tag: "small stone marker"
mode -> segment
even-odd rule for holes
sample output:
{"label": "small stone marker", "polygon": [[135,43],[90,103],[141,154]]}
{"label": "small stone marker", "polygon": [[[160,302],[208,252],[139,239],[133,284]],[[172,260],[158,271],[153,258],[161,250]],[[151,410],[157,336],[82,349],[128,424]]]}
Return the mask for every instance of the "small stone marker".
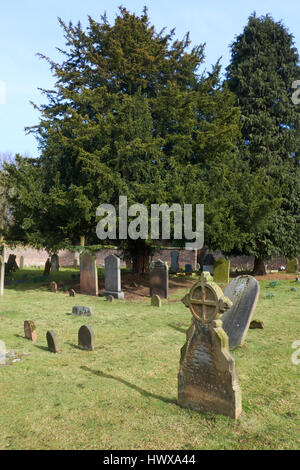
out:
{"label": "small stone marker", "polygon": [[112,295],[115,298],[120,299],[124,299],[124,292],[121,291],[121,281],[120,262],[120,258],[113,254],[111,254],[105,258],[105,287],[104,296]]}
{"label": "small stone marker", "polygon": [[296,258],[294,258],[287,261],[287,267],[286,269],[287,273],[297,273],[298,271],[298,259]]}
{"label": "small stone marker", "polygon": [[256,320],[252,320],[254,321],[251,321],[249,328],[252,329],[264,329],[264,323],[262,321]]}
{"label": "small stone marker", "polygon": [[95,340],[95,336],[93,331],[89,325],[84,325],[79,329],[78,336],[78,346],[84,350],[93,351],[94,349]]}
{"label": "small stone marker", "polygon": [[157,295],[153,295],[151,298],[151,306],[157,307],[161,307],[162,304],[161,301],[160,297]]}
{"label": "small stone marker", "polygon": [[4,245],[0,247],[0,296],[3,296],[4,294],[4,287],[5,269],[5,247]]}
{"label": "small stone marker", "polygon": [[48,347],[49,350],[54,353],[60,353],[62,352],[58,338],[56,334],[53,330],[48,330],[46,336]]}
{"label": "small stone marker", "polygon": [[227,333],[229,340],[229,346],[231,350],[243,344],[252,318],[260,292],[259,284],[254,277],[247,275],[242,275],[232,280],[224,289],[224,295],[230,299],[233,305],[222,316],[223,326],[224,331]]}
{"label": "small stone marker", "polygon": [[214,262],[214,273],[213,278],[214,276],[214,282],[228,284],[229,280],[230,268],[230,261],[225,259],[226,258],[222,258]]}
{"label": "small stone marker", "polygon": [[59,258],[57,254],[53,254],[55,255],[52,255],[51,260],[51,271],[54,272],[58,272],[59,270]]}
{"label": "small stone marker", "polygon": [[76,295],[76,293],[74,289],[69,289],[68,293],[69,291],[69,294],[70,297],[75,297]]}
{"label": "small stone marker", "polygon": [[107,297],[106,295],[106,301],[111,302],[113,302],[114,298],[112,295],[108,295]]}
{"label": "small stone marker", "polygon": [[25,322],[24,320],[24,331],[25,337],[33,342],[36,342],[37,340],[37,333],[36,328],[34,322],[30,320],[26,320]]}
{"label": "small stone marker", "polygon": [[179,252],[176,250],[172,251],[171,252],[171,263],[170,272],[173,273],[177,273],[179,269],[178,258],[179,260]]}
{"label": "small stone marker", "polygon": [[86,250],[81,253],[80,258],[80,293],[88,295],[98,296],[98,274],[96,262],[96,258],[90,251]]}
{"label": "small stone marker", "polygon": [[152,264],[153,267],[150,272],[150,297],[157,295],[162,298],[168,298],[168,267],[163,261],[159,260]]}
{"label": "small stone marker", "polygon": [[228,416],[237,419],[242,410],[241,401],[241,392],[238,381],[235,362],[228,349],[228,338],[222,327],[221,314],[231,306],[231,301],[223,295],[221,288],[213,281],[208,271],[201,274],[200,281],[196,283],[184,298],[183,303],[190,308],[193,316],[193,322],[187,332],[186,342],[181,350],[180,367],[178,377],[178,404],[183,407],[193,409],[200,412],[212,412]]}
{"label": "small stone marker", "polygon": [[51,291],[54,293],[56,293],[58,289],[57,284],[54,280],[52,283],[51,281]]}
{"label": "small stone marker", "polygon": [[93,312],[91,308],[87,306],[73,306],[72,309],[72,315],[85,316],[90,316],[94,313]]}

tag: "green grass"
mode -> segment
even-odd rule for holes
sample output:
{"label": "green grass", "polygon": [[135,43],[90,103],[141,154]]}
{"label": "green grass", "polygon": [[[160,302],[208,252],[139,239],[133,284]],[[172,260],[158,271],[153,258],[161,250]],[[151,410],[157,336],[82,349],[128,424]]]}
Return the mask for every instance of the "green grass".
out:
{"label": "green grass", "polygon": [[[75,299],[62,292],[51,293],[47,286],[29,282],[6,288],[4,297],[0,299],[0,337],[6,344],[6,349],[28,354],[22,361],[8,367],[0,367],[0,449],[277,449],[299,449],[299,420],[300,365],[292,365],[292,342],[300,338],[299,324],[300,312],[300,287],[291,281],[280,281],[278,286],[269,289],[268,282],[261,283],[261,295],[253,318],[264,321],[265,330],[249,330],[245,346],[233,352],[237,365],[242,394],[243,413],[237,421],[210,413],[202,414],[176,406],[180,349],[185,341],[185,331],[190,321],[191,313],[179,302],[164,302],[160,310],[150,306],[150,301],[116,301],[109,303],[103,299],[78,295]],[[77,346],[78,328],[87,322],[95,332],[96,348],[94,352],[81,351]],[[62,354],[53,354],[46,350],[46,332],[53,328],[61,341]],[[26,319],[33,320],[37,326],[38,342],[34,344],[24,338],[23,324]],[[70,316],[72,305],[89,305],[95,310],[92,318]],[[32,277],[42,275],[41,270],[25,270],[12,275],[16,279],[30,273]],[[55,280],[67,281],[76,270],[61,270]],[[177,291],[171,300],[180,299],[186,291]],[[268,292],[274,293],[274,298],[266,299]]]}

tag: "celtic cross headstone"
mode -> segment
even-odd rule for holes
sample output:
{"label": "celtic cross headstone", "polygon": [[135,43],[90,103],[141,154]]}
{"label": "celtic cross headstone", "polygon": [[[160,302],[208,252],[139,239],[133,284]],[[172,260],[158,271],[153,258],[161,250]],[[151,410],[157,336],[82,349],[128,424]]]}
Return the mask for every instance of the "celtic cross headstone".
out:
{"label": "celtic cross headstone", "polygon": [[224,296],[222,290],[212,279],[211,275],[207,272],[203,272],[199,281],[194,285],[189,293],[184,297],[183,302],[190,310],[193,316],[193,322],[187,333],[187,341],[181,350],[180,367],[178,377],[178,404],[183,407],[190,408],[202,412],[208,411],[229,416],[236,419],[241,414],[241,391],[239,386],[234,357],[229,353],[228,337],[223,328],[221,316],[232,304],[230,300]]}

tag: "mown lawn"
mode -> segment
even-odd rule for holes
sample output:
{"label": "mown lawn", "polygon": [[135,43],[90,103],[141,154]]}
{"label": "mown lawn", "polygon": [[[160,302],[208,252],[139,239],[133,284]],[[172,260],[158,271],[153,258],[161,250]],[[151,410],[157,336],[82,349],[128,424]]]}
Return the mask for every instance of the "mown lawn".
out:
{"label": "mown lawn", "polygon": [[[0,340],[4,340],[7,349],[27,354],[22,361],[6,367],[0,367],[0,449],[241,449],[300,449],[300,365],[294,365],[291,360],[293,342],[300,339],[300,286],[293,281],[281,280],[278,286],[270,289],[268,281],[262,282],[260,298],[253,318],[264,321],[265,330],[249,330],[245,347],[232,352],[236,359],[242,393],[243,413],[237,421],[226,417],[199,413],[177,407],[176,400],[180,349],[185,341],[185,331],[189,324],[191,315],[181,302],[164,302],[161,309],[152,308],[149,301],[116,301],[109,303],[103,299],[77,295],[75,299],[63,292],[51,293],[47,285],[29,282],[7,286],[4,297],[0,299]],[[78,328],[85,323],[90,325],[95,332],[96,348],[94,352],[81,351],[77,346]],[[46,347],[46,333],[47,329],[54,329],[60,340],[63,352],[59,354],[50,353]],[[34,344],[24,338],[23,322],[27,319],[33,320],[37,325],[38,342]],[[73,305],[89,305],[95,310],[92,317],[77,317],[69,315]],[[42,275],[42,270],[25,270],[14,275],[14,279]],[[70,279],[75,270],[64,270],[58,275],[65,280]],[[180,299],[186,291],[181,289],[170,300]],[[273,298],[265,298],[269,292],[275,293]]]}

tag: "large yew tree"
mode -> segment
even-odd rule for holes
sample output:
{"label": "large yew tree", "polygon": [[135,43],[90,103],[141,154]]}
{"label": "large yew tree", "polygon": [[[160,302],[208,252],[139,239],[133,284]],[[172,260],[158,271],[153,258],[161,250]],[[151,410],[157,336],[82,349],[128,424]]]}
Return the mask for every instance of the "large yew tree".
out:
{"label": "large yew tree", "polygon": [[300,105],[296,106],[291,99],[293,91],[292,85],[295,80],[300,78],[299,58],[292,35],[281,22],[276,22],[268,15],[259,18],[252,14],[243,32],[236,39],[231,46],[232,56],[227,75],[229,88],[236,95],[236,104],[241,108],[241,126],[242,138],[238,150],[240,163],[251,176],[255,188],[255,178],[259,176],[274,190],[269,192],[269,199],[274,208],[264,215],[262,224],[253,231],[243,245],[241,252],[255,256],[254,274],[265,274],[265,260],[276,254],[289,257],[299,255],[300,180],[299,169],[300,139]]}

